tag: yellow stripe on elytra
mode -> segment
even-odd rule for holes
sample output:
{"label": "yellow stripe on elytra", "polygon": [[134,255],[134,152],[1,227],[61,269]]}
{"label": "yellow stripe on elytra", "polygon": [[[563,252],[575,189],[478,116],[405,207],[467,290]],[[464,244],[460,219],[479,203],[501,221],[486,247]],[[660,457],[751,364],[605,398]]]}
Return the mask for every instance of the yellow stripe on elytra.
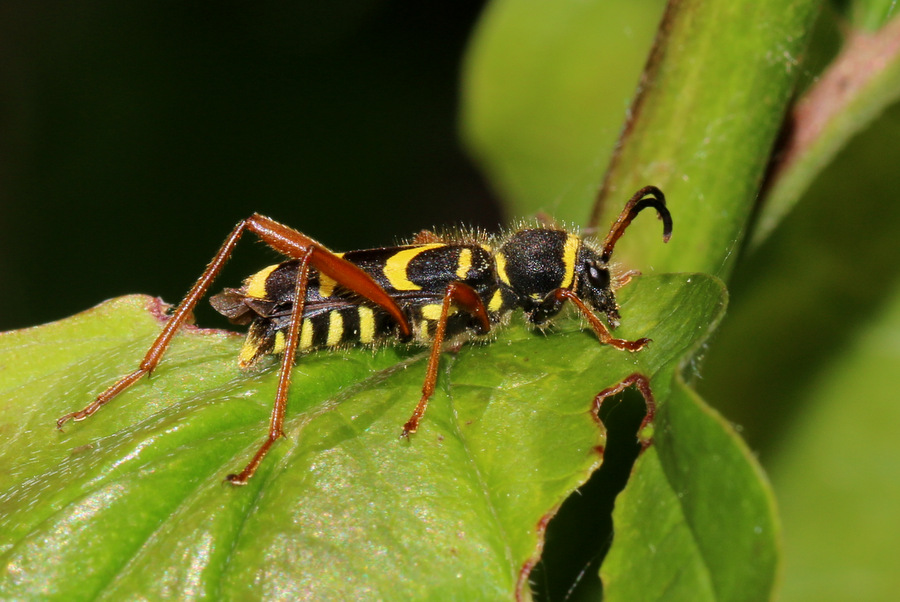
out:
{"label": "yellow stripe on elytra", "polygon": [[271,274],[278,266],[278,263],[265,268],[248,278],[245,282],[246,296],[259,299],[266,299],[265,283]]}
{"label": "yellow stripe on elytra", "polygon": [[[338,282],[321,272],[319,272],[319,281],[318,292],[321,297],[328,297],[332,295]],[[333,254],[339,257],[343,257],[344,253],[341,252]]]}
{"label": "yellow stripe on elytra", "polygon": [[361,343],[366,344],[370,343],[374,341],[375,326],[374,313],[371,308],[364,306],[358,306],[358,312],[360,333],[359,334]]}
{"label": "yellow stripe on elytra", "polygon": [[578,248],[581,240],[576,236],[572,234],[568,234],[564,247],[563,254],[563,263],[565,270],[563,279],[560,285],[561,288],[568,288],[572,285],[574,278],[574,274]]}
{"label": "yellow stripe on elytra", "polygon": [[344,332],[343,317],[339,310],[332,310],[329,314],[329,324],[326,344],[329,346],[335,346],[340,343]]}
{"label": "yellow stripe on elytra", "polygon": [[436,243],[412,247],[396,253],[388,258],[383,269],[384,275],[396,290],[408,291],[421,290],[421,286],[417,285],[408,279],[407,268],[410,262],[418,255],[428,250],[445,246],[447,246],[441,243]]}
{"label": "yellow stripe on elytra", "polygon": [[306,350],[312,347],[313,341],[314,328],[311,319],[307,318],[302,321],[301,327],[299,347],[300,350]]}
{"label": "yellow stripe on elytra", "polygon": [[502,307],[503,303],[503,297],[501,292],[498,288],[494,293],[489,303],[488,308],[489,311],[495,312],[499,311]]}
{"label": "yellow stripe on elytra", "polygon": [[332,295],[337,284],[337,281],[320,272],[319,275],[319,281],[318,292],[321,297],[328,297]]}
{"label": "yellow stripe on elytra", "polygon": [[472,251],[468,248],[463,248],[460,254],[456,272],[456,276],[463,281],[467,277],[468,273],[472,266]]}
{"label": "yellow stripe on elytra", "polygon": [[509,278],[506,271],[506,259],[501,250],[501,252],[497,254],[495,260],[497,273],[501,281],[507,285],[511,286]]}

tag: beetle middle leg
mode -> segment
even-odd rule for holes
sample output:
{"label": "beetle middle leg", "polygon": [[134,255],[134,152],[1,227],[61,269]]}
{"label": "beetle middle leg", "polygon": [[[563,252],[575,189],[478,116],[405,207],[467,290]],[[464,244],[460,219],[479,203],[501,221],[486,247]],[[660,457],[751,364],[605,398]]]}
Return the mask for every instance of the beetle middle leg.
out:
{"label": "beetle middle leg", "polygon": [[482,329],[482,334],[489,332],[491,327],[489,317],[480,296],[471,286],[461,282],[451,282],[446,288],[442,303],[441,312],[433,340],[426,370],[426,375],[422,390],[422,396],[409,420],[404,425],[401,436],[408,438],[411,433],[415,433],[420,421],[426,410],[428,402],[436,387],[440,357],[443,351],[443,345],[446,333],[447,322],[451,305],[455,304],[475,317],[479,322]]}

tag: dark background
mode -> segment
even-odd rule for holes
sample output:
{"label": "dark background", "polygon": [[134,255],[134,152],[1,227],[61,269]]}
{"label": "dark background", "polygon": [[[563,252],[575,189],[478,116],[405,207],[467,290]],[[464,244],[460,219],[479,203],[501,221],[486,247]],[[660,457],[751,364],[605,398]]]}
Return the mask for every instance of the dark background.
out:
{"label": "dark background", "polygon": [[[428,226],[461,222],[495,228],[502,219],[481,177],[463,154],[456,131],[458,80],[464,49],[483,4],[474,0],[424,4],[384,0],[346,0],[338,2],[126,2],[95,0],[51,7],[38,2],[0,5],[0,180],[0,331],[60,319],[118,295],[141,292],[177,303],[237,221],[256,211],[299,229],[337,250],[387,245]],[[256,244],[244,243],[214,289],[231,286],[277,257]],[[206,304],[198,316],[201,323],[217,322]]]}

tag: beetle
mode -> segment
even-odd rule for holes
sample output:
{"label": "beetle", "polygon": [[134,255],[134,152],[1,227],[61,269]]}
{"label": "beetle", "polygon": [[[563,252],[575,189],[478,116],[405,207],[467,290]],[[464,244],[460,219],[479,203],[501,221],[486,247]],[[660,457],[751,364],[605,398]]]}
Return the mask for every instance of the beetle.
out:
{"label": "beetle", "polygon": [[[66,422],[84,420],[157,367],[176,332],[188,321],[196,304],[207,292],[242,236],[249,231],[289,260],[267,267],[246,279],[240,289],[228,289],[210,299],[212,306],[234,323],[250,326],[238,360],[241,367],[250,368],[266,355],[281,355],[278,382],[267,438],[242,471],[226,476],[233,485],[247,484],[276,440],[284,436],[283,427],[292,368],[298,353],[353,344],[371,345],[394,342],[431,346],[420,399],[400,435],[405,438],[416,432],[436,386],[440,356],[447,341],[484,337],[507,322],[512,311],[522,309],[527,323],[540,326],[556,317],[568,301],[585,317],[601,343],[634,353],[651,341],[645,337],[632,341],[616,338],[609,332],[621,322],[614,291],[632,278],[630,272],[618,277],[610,271],[610,260],[616,243],[633,219],[646,208],[654,208],[663,223],[663,242],[669,241],[673,225],[663,192],[648,185],[630,197],[602,244],[553,225],[526,226],[495,237],[474,231],[439,234],[423,230],[405,245],[335,253],[306,235],[257,213],[238,223],[171,316],[135,370],[116,381],[83,409],[62,416],[56,423],[60,430]],[[597,316],[603,313],[610,328]]]}

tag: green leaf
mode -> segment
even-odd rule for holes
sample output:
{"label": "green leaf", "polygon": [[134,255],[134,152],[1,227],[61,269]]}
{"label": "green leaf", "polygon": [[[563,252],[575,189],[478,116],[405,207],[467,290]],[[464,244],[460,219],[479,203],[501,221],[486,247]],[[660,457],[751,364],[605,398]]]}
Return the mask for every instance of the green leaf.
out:
{"label": "green leaf", "polygon": [[727,422],[679,380],[668,403],[661,409],[660,420],[666,428],[656,430],[654,445],[639,458],[633,478],[618,500],[614,518],[618,536],[602,569],[606,601],[663,600],[758,600],[768,598],[774,586],[777,571],[778,537],[774,498],[760,467]]}
{"label": "green leaf", "polygon": [[[658,225],[638,220],[617,246],[616,259],[644,269],[709,272],[725,278],[731,272],[801,70],[801,63],[820,4],[816,0],[711,2],[704,0],[671,2],[631,113],[590,223],[602,233],[634,190],[651,183],[665,190],[676,226],[669,246],[659,245]],[[603,90],[620,103],[621,80],[604,69],[609,62],[636,65],[629,51],[608,51],[598,59],[581,44],[583,30],[605,38],[601,3],[541,3],[508,1],[494,4],[480,28],[469,58],[466,127],[469,141],[515,208],[528,212],[540,207],[566,219],[579,219],[594,197],[593,182],[584,175],[610,147],[606,125],[621,116],[583,90]],[[612,553],[602,570],[607,595],[624,599],[667,599],[669,593],[689,599],[704,593],[711,599],[764,599],[771,595],[776,573],[776,524],[770,491],[758,467],[737,436],[696,397],[680,389],[676,399],[689,407],[665,416],[694,416],[679,428],[697,438],[687,442],[674,427],[660,436],[638,465],[618,506]],[[671,522],[651,516],[657,494],[661,496]],[[673,523],[679,537],[662,548],[648,546],[672,532]],[[580,87],[557,83],[570,73],[579,73]],[[676,588],[675,576],[695,575]],[[741,365],[739,352],[725,359]],[[730,514],[704,514],[710,507]]]}
{"label": "green leaf", "polygon": [[59,599],[197,597],[433,598],[449,591],[461,599],[500,599],[528,593],[527,575],[541,548],[544,522],[599,464],[605,435],[592,413],[594,395],[634,372],[650,375],[660,403],[666,399],[680,357],[705,337],[724,309],[722,284],[702,275],[639,277],[621,291],[624,337],[652,336],[652,345],[634,355],[601,345],[574,320],[562,320],[552,334],[533,333],[516,320],[489,345],[467,345],[456,355],[444,354],[438,389],[419,430],[408,443],[397,436],[418,398],[424,374],[424,352],[414,349],[324,351],[301,357],[295,370],[286,433],[246,488],[231,487],[222,478],[244,465],[264,437],[276,380],[275,369],[244,375],[234,365],[240,339],[227,334],[194,329],[177,338],[159,369],[89,419],[56,432],[54,419],[88,402],[116,377],[132,369],[159,329],[159,304],[145,297],[123,297],[65,321],[0,336],[0,423],[5,441],[0,451],[0,559],[0,597]]}

